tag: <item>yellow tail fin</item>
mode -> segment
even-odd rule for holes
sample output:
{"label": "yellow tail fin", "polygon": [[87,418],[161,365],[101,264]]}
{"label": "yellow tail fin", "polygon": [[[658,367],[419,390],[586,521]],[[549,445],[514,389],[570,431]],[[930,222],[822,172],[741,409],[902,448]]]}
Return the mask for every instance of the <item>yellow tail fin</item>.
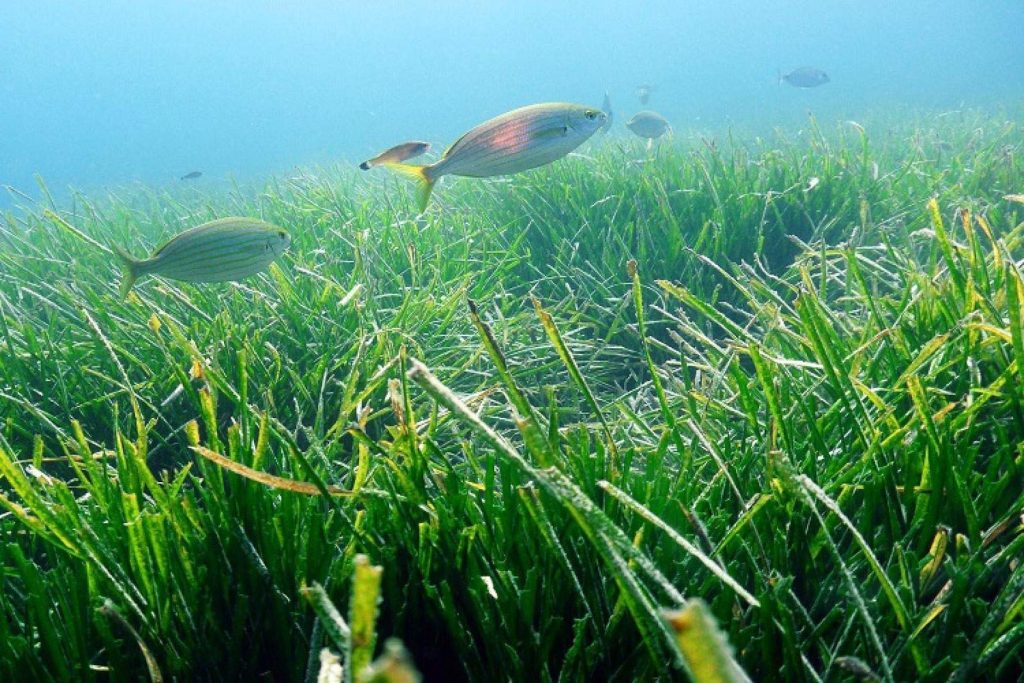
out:
{"label": "yellow tail fin", "polygon": [[139,268],[141,262],[133,257],[118,246],[114,245],[113,249],[122,262],[123,277],[120,286],[120,293],[122,300],[127,298],[127,296],[140,273]]}
{"label": "yellow tail fin", "polygon": [[423,212],[426,208],[434,185],[437,179],[430,174],[430,166],[398,163],[386,163],[382,165],[408,178],[413,180],[417,183],[416,196],[420,212]]}

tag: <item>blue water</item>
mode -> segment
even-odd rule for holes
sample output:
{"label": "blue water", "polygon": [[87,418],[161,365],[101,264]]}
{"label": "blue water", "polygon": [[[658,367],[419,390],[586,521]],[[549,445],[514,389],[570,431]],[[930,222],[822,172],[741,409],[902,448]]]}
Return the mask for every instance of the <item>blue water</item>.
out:
{"label": "blue water", "polygon": [[[597,105],[608,90],[619,125],[641,107],[634,95],[635,86],[646,81],[657,86],[650,103],[680,131],[798,125],[811,110],[821,118],[854,118],[887,109],[985,107],[1019,104],[1024,95],[1024,3],[1019,0],[801,0],[768,2],[713,0],[639,2],[591,1],[262,2],[178,0],[34,1],[6,0],[0,4],[0,183],[36,195],[36,173],[59,195],[69,186],[91,192],[138,181],[164,187],[193,169],[203,171],[202,184],[230,178],[255,179],[314,164],[355,163],[389,145],[411,138],[425,139],[442,148],[468,127],[511,108],[536,101],[565,100]],[[777,84],[776,73],[804,65],[818,66],[830,74],[831,83],[807,92]],[[0,206],[12,203],[10,193],[0,191]]]}

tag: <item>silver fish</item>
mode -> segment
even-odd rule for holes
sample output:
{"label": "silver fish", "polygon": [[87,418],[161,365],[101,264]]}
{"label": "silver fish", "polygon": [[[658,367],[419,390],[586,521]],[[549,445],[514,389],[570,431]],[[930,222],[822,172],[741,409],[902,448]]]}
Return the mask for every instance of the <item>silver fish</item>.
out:
{"label": "silver fish", "polygon": [[467,132],[448,148],[438,162],[428,165],[417,165],[390,163],[384,165],[417,181],[417,197],[420,210],[425,210],[433,187],[439,178],[445,175],[472,177],[486,177],[513,174],[550,163],[567,155],[594,134],[606,120],[606,115],[597,109],[575,104],[561,103],[545,103],[518,108],[482,123]]}
{"label": "silver fish", "polygon": [[652,111],[641,111],[634,115],[625,125],[638,136],[650,139],[655,139],[672,130],[668,121],[658,114]]}
{"label": "silver fish", "polygon": [[120,289],[122,298],[126,297],[137,278],[149,274],[190,282],[213,282],[243,279],[263,270],[289,247],[291,240],[289,233],[280,227],[256,219],[237,217],[230,217],[208,222],[180,233],[162,246],[148,259],[138,260],[119,247],[114,248],[123,262],[124,274]]}
{"label": "silver fish", "polygon": [[373,158],[361,163],[359,167],[363,170],[367,170],[371,167],[391,163],[399,163],[404,161],[421,155],[428,151],[430,147],[430,143],[417,141],[410,141],[392,147]]}
{"label": "silver fish", "polygon": [[793,86],[801,88],[811,88],[820,86],[830,81],[829,76],[822,70],[812,67],[800,67],[784,75],[779,72],[779,85],[785,82]]}
{"label": "silver fish", "polygon": [[649,102],[650,96],[655,87],[648,84],[641,84],[636,89],[636,94],[641,104],[645,105]]}
{"label": "silver fish", "polygon": [[203,175],[201,171],[192,171],[182,176],[179,180],[186,180],[197,179]]}

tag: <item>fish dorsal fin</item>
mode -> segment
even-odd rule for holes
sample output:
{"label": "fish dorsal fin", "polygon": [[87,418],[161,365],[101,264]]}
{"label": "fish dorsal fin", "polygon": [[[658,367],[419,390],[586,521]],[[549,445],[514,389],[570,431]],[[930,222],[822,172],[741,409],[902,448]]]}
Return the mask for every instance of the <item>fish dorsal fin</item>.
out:
{"label": "fish dorsal fin", "polygon": [[464,140],[469,133],[474,131],[471,130],[466,132],[447,147],[444,151],[441,158],[443,159],[448,157],[451,152]]}
{"label": "fish dorsal fin", "polygon": [[234,223],[238,219],[234,217],[226,217],[211,221],[195,226],[177,234],[169,239],[154,251],[149,258],[149,260],[155,259],[166,249],[172,244],[179,242],[183,238],[200,230],[208,231]]}
{"label": "fish dorsal fin", "polygon": [[149,259],[154,259],[161,255],[166,249],[183,235],[190,231],[190,229],[169,238],[154,251],[152,253],[149,257]]}
{"label": "fish dorsal fin", "polygon": [[196,226],[178,234],[170,238],[161,245],[150,255],[149,260],[157,259],[169,246],[177,241],[182,237],[196,230]]}
{"label": "fish dorsal fin", "polygon": [[173,236],[161,245],[154,251],[150,255],[147,260],[155,259],[160,256],[163,251],[174,241]]}

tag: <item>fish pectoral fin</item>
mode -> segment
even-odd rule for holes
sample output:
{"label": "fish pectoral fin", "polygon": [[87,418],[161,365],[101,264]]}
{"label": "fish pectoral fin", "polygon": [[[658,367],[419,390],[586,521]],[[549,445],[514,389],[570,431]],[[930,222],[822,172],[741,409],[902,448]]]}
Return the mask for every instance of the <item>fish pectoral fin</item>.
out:
{"label": "fish pectoral fin", "polygon": [[536,140],[551,139],[565,137],[568,135],[569,127],[567,124],[559,127],[549,128],[538,131],[531,137]]}

